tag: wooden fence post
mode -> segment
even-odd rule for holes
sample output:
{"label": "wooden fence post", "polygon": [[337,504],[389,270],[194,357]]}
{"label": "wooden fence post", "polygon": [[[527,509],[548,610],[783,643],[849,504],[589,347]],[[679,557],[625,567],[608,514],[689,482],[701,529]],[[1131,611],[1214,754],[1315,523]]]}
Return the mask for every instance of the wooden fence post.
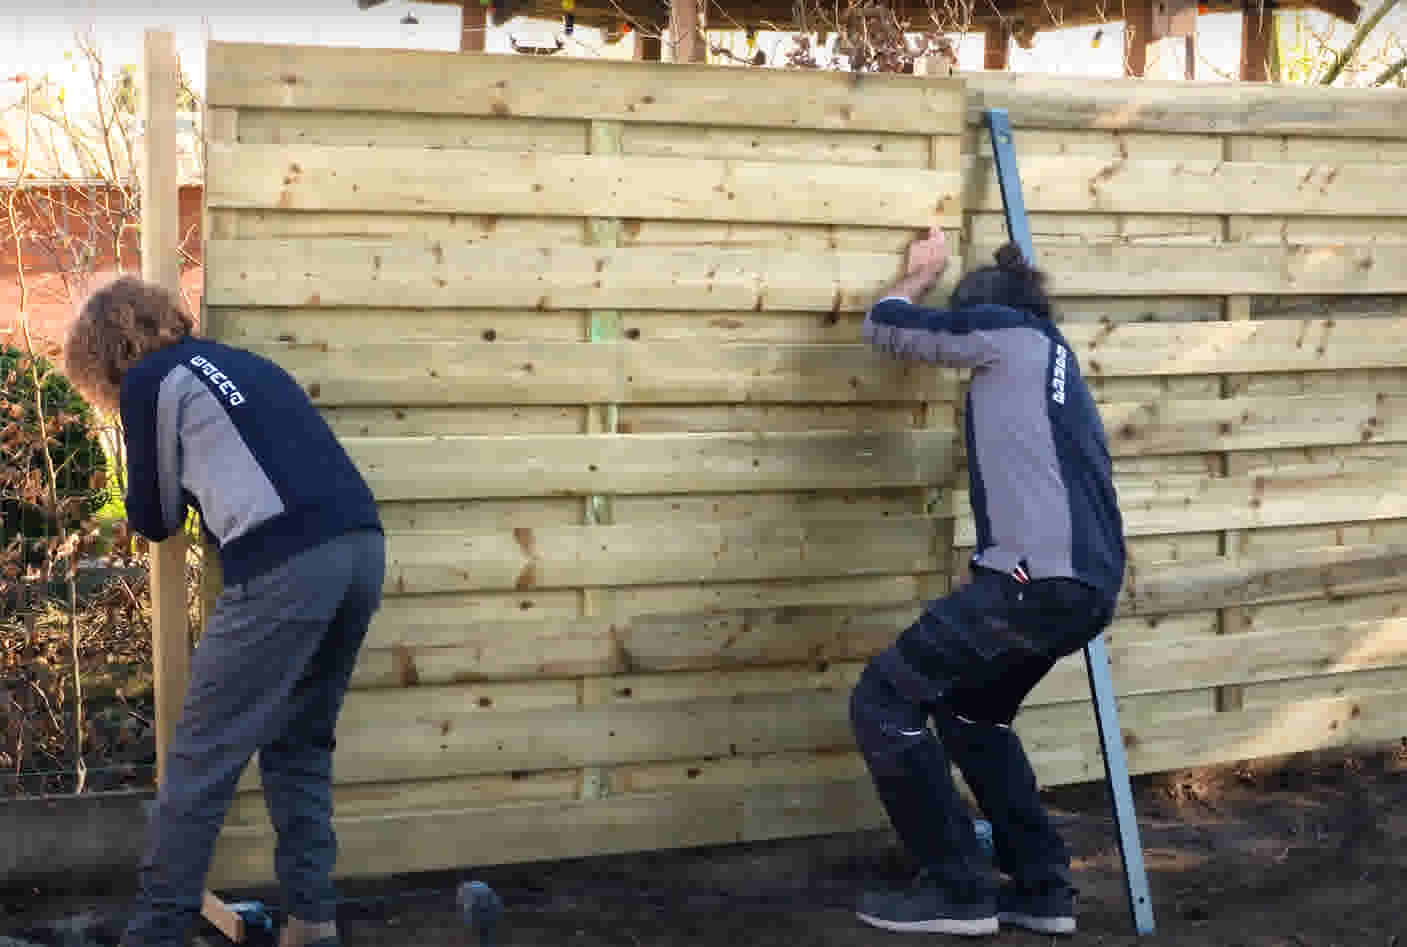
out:
{"label": "wooden fence post", "polygon": [[[143,126],[141,253],[143,279],[180,293],[179,226],[179,192],[176,142],[177,62],[173,35],[167,31],[148,30],[144,42],[144,88],[141,102]],[[174,725],[179,719],[189,674],[190,641],[186,597],[186,541],[183,533],[153,546],[151,564],[152,621],[158,780],[164,779],[166,751]]]}
{"label": "wooden fence post", "polygon": [[[179,69],[173,33],[163,30],[146,30],[144,37],[143,70],[144,82],[140,108],[143,127],[141,177],[141,258],[143,279],[180,294],[181,282],[177,116]],[[183,531],[152,547],[150,565],[153,648],[153,673],[158,783],[165,779],[167,752],[173,731],[180,719],[190,673],[191,638],[188,618],[187,541]],[[208,891],[204,894],[202,914],[233,941],[244,940],[243,919]]]}

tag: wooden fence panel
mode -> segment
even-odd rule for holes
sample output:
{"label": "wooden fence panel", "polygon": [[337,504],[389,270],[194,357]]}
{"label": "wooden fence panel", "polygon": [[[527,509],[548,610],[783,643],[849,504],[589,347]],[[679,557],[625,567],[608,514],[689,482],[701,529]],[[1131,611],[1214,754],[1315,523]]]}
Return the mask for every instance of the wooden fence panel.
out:
{"label": "wooden fence panel", "polygon": [[[1397,737],[1406,732],[1407,420],[1407,116],[1400,98],[1350,90],[1263,89],[982,75],[950,80],[577,61],[213,44],[208,89],[223,128],[209,155],[206,327],[218,338],[271,356],[303,384],[374,485],[388,533],[387,595],[355,672],[336,756],[340,873],[356,875],[613,852],[877,827],[884,819],[849,736],[846,695],[867,661],[964,573],[976,531],[968,508],[960,373],[878,357],[859,340],[864,310],[897,273],[916,229],[943,226],[960,258],[938,293],[1006,240],[980,107],[1011,109],[1036,241],[1074,349],[1107,422],[1131,559],[1109,643],[1131,768],[1144,772]],[[1083,666],[1075,655],[1038,686],[1017,722],[1043,783],[1103,777]],[[219,846],[216,883],[269,879],[273,841],[250,768]]]}

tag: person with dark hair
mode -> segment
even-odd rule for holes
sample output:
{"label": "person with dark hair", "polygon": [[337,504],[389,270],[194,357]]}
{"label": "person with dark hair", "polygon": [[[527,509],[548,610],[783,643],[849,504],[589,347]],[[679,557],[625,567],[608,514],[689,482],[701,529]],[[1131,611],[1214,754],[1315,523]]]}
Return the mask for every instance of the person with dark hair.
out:
{"label": "person with dark hair", "polygon": [[133,530],[156,542],[181,532],[190,506],[199,511],[206,536],[217,546],[225,585],[193,657],[189,690],[169,747],[141,872],[138,902],[123,941],[124,947],[182,947],[197,920],[214,847],[243,769],[258,752],[262,787],[277,838],[275,865],[290,919],[281,932],[280,947],[334,947],[338,942],[332,874],[337,847],[332,825],[331,769],[336,721],[361,646],[381,599],[385,570],[385,543],[378,509],[368,485],[299,384],[275,363],[253,353],[191,336],[193,321],[175,295],[156,285],[125,276],[98,290],[85,304],[68,336],[65,372],[92,403],[121,417],[126,448],[128,520]]}
{"label": "person with dark hair", "polygon": [[[936,229],[909,248],[906,274],[868,313],[863,330],[865,340],[891,355],[972,370],[964,430],[976,537],[969,581],[924,608],[919,619],[867,665],[851,695],[850,711],[855,737],[895,831],[920,868],[916,881],[905,889],[869,892],[860,897],[859,919],[882,929],[976,935],[995,933],[1003,923],[1049,934],[1071,933],[1076,925],[1069,852],[1039,798],[1034,771],[1011,725],[1024,699],[1060,658],[1080,650],[1112,621],[1127,556],[1104,427],[1073,351],[1055,325],[1044,274],[1028,264],[1014,244],[999,249],[995,262],[961,278],[946,309],[929,309],[914,303],[932,291],[948,262],[944,236]],[[992,827],[1000,884],[981,854],[973,820],[952,782],[949,762],[957,764]]]}

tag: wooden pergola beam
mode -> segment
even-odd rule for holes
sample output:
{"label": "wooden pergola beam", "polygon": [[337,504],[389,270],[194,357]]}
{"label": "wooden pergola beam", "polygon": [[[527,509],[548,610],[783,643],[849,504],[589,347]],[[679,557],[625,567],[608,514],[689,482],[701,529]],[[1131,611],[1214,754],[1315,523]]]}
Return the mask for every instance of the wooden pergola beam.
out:
{"label": "wooden pergola beam", "polygon": [[1240,67],[1240,80],[1247,82],[1267,82],[1270,77],[1271,58],[1273,54],[1274,0],[1243,0],[1243,8]]}
{"label": "wooden pergola beam", "polygon": [[1173,63],[1177,46],[1183,46],[1183,67],[1179,77],[1191,80],[1195,78],[1198,5],[1196,0],[1135,0],[1127,9],[1125,33],[1125,74],[1132,77],[1174,78]]}
{"label": "wooden pergola beam", "polygon": [[461,52],[483,52],[486,47],[486,34],[488,23],[487,8],[477,0],[459,0],[461,8],[461,31],[459,48]]}
{"label": "wooden pergola beam", "polygon": [[984,35],[984,69],[991,71],[1001,71],[1008,69],[1010,47],[1012,39],[1012,33],[1009,25],[1002,23],[993,23],[986,28]]}
{"label": "wooden pergola beam", "polygon": [[671,42],[673,49],[673,62],[694,63],[707,62],[707,45],[704,33],[706,19],[700,0],[671,0],[669,25]]}
{"label": "wooden pergola beam", "polygon": [[[1030,29],[1047,30],[1098,25],[1117,18],[1119,7],[1111,7],[1106,0],[995,0],[995,9],[989,6],[974,10],[970,28],[981,31],[1003,21],[1023,21]],[[668,5],[660,0],[577,0],[575,13],[577,25],[612,29],[627,21],[652,31],[668,25]],[[715,22],[737,28],[789,30],[797,28],[792,0],[709,0]],[[1320,10],[1351,23],[1358,20],[1362,7],[1354,0],[1285,0],[1277,5],[1277,10],[1304,9]],[[516,0],[509,11],[512,16],[552,20],[561,19],[561,0]],[[927,0],[885,0],[893,3],[898,16],[916,24],[927,22]],[[1205,13],[1235,13],[1243,11],[1242,0],[1208,0]],[[451,3],[469,10],[478,0],[425,0],[425,2]]]}

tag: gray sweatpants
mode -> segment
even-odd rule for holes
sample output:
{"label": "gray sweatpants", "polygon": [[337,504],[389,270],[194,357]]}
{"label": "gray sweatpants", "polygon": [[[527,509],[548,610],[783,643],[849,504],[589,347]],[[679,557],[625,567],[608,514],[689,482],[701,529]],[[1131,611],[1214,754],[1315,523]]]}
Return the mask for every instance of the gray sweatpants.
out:
{"label": "gray sweatpants", "polygon": [[257,750],[265,800],[277,837],[275,865],[289,915],[314,923],[334,920],[336,896],[329,877],[336,859],[336,839],[332,828],[331,763],[336,723],[348,683],[373,614],[379,608],[385,569],[384,537],[378,532],[366,531],[344,535],[294,557],[273,570],[223,592],[193,657],[191,680],[181,719],[173,735],[140,875],[140,895],[123,943],[129,947],[178,947],[186,942],[197,919],[213,850],[241,773]]}

